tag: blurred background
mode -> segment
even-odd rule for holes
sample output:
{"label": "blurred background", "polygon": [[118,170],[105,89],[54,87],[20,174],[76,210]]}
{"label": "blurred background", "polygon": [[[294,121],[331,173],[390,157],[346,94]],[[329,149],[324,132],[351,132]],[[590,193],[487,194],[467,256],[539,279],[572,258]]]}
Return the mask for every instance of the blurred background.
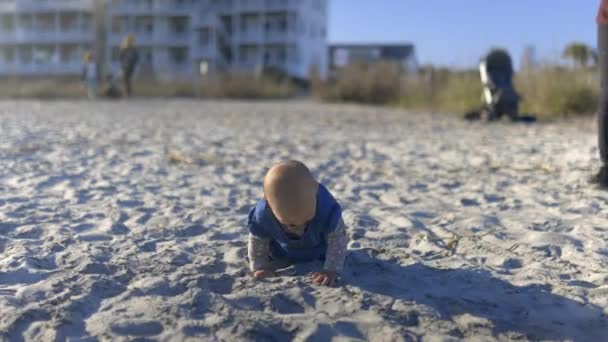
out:
{"label": "blurred background", "polygon": [[479,106],[482,89],[478,67],[479,61],[492,49],[503,49],[511,55],[515,71],[514,83],[522,98],[522,111],[534,112],[543,117],[594,113],[599,84],[596,74],[595,17],[599,1],[556,0],[551,2],[462,0],[455,2],[436,0],[24,0],[0,0],[0,96],[46,98],[70,97],[95,99],[134,96],[258,98],[287,98],[311,96],[324,101],[356,102],[392,105],[419,110],[462,113]]}

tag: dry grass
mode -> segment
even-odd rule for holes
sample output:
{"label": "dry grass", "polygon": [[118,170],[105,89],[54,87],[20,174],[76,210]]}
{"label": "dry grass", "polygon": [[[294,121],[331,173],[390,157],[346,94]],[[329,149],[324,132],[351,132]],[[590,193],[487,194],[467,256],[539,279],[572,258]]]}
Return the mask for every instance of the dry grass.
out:
{"label": "dry grass", "polygon": [[287,79],[281,79],[268,76],[256,76],[248,74],[237,73],[227,74],[209,80],[202,85],[202,93],[203,97],[222,98],[259,99],[278,99],[287,98],[294,95],[296,91],[296,87]]}
{"label": "dry grass", "polygon": [[386,62],[382,62],[374,64],[357,63],[349,65],[340,70],[334,78],[326,82],[322,82],[319,78],[313,77],[313,94],[317,97],[325,101],[338,102],[352,102],[378,104],[396,103],[398,101],[402,84],[402,78],[403,72],[398,64]]}
{"label": "dry grass", "polygon": [[[384,62],[372,65],[353,64],[343,69],[332,80],[325,82],[313,78],[313,94],[324,101],[339,102],[359,102],[373,104],[397,104],[403,108],[439,112],[448,112],[461,114],[480,107],[482,88],[478,72],[474,70],[468,71],[453,71],[446,69],[437,69],[427,68],[414,75],[405,75],[393,65]],[[570,115],[594,114],[597,106],[599,86],[595,69],[567,69],[555,67],[545,67],[532,72],[518,74],[515,81],[517,90],[522,96],[521,113],[533,113],[541,118],[549,118]]]}
{"label": "dry grass", "polygon": [[35,98],[42,99],[65,98],[71,98],[86,97],[86,91],[80,81],[76,79],[64,78],[58,79],[36,80],[29,80],[7,79],[0,80],[0,98]]}
{"label": "dry grass", "polygon": [[536,114],[542,118],[571,115],[592,114],[596,112],[599,93],[599,82],[597,78],[597,71],[592,69],[568,69],[548,67],[527,73],[520,73],[516,79],[516,88],[522,96],[522,111]]}
{"label": "dry grass", "polygon": [[[287,98],[295,94],[297,88],[287,79],[282,80],[267,76],[254,76],[246,74],[230,74],[213,78],[204,83],[197,89],[195,83],[191,81],[180,81],[166,82],[137,80],[133,85],[134,95],[140,97],[201,97],[252,99],[264,99]],[[8,79],[0,80],[0,98],[29,98],[46,99],[69,98],[86,98],[86,90],[84,85],[78,78],[50,78],[48,79]],[[123,87],[121,82],[117,82],[119,87]]]}

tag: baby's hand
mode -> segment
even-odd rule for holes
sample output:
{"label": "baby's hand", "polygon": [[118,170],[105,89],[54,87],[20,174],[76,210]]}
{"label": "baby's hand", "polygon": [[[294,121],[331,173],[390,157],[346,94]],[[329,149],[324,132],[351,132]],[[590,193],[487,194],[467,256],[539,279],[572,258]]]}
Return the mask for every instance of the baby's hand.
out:
{"label": "baby's hand", "polygon": [[328,271],[322,271],[320,272],[314,272],[311,277],[313,281],[314,284],[328,286],[332,286],[335,282],[337,276],[336,272]]}
{"label": "baby's hand", "polygon": [[256,279],[261,279],[271,277],[277,276],[276,275],[273,271],[265,270],[255,270],[253,274]]}

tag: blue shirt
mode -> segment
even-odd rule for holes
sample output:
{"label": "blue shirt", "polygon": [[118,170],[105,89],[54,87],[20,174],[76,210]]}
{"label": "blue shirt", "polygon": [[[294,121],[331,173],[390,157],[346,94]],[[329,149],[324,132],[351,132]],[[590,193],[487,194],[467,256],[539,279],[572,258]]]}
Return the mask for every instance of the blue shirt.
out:
{"label": "blue shirt", "polygon": [[308,223],[304,234],[299,238],[293,238],[283,230],[280,223],[273,213],[266,200],[262,199],[257,204],[249,213],[248,226],[249,232],[258,237],[270,239],[270,250],[272,258],[287,259],[295,263],[309,262],[315,260],[324,259],[327,248],[327,235],[335,230],[341,220],[342,212],[340,205],[323,185],[319,184],[318,188],[315,217]]}

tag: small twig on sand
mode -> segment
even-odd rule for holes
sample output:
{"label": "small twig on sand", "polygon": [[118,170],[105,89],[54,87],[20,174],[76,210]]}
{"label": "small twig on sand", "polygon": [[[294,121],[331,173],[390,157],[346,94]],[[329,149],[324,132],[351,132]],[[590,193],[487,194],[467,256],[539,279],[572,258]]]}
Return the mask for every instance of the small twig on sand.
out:
{"label": "small twig on sand", "polygon": [[192,159],[186,156],[182,153],[178,151],[174,150],[172,150],[167,152],[167,157],[170,163],[179,164],[186,164],[190,165],[194,163]]}

